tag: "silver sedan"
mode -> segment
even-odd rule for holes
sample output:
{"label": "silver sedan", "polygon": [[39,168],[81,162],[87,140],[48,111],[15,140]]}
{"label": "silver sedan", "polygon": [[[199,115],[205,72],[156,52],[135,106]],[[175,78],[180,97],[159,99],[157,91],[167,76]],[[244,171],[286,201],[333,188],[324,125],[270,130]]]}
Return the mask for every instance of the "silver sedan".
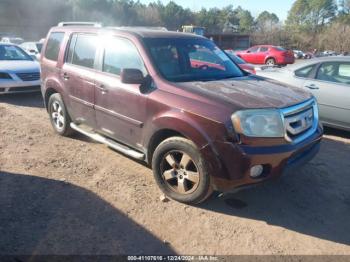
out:
{"label": "silver sedan", "polygon": [[269,78],[301,88],[310,91],[317,98],[320,114],[320,120],[324,125],[350,131],[350,57],[343,56],[345,57],[333,57],[317,58],[304,62],[299,63],[280,69],[274,68],[257,71],[257,75],[263,76]]}
{"label": "silver sedan", "polygon": [[23,50],[17,46],[13,44],[4,43],[0,43],[0,94],[5,93],[16,93],[27,92],[40,91],[40,67],[39,63],[35,61]]}

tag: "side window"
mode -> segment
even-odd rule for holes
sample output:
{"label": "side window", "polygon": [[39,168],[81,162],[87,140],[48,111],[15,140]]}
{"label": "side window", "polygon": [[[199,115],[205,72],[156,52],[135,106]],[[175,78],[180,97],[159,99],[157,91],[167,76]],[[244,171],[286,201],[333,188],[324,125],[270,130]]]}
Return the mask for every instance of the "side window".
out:
{"label": "side window", "polygon": [[103,66],[102,68],[103,72],[112,73],[110,74],[120,75],[122,69],[126,68],[133,69],[138,69],[142,71],[145,77],[147,74],[147,72],[143,62],[134,44],[130,40],[122,38],[112,37],[105,45],[104,55],[103,62]]}
{"label": "side window", "polygon": [[295,75],[299,77],[308,78],[309,78],[316,65],[309,65],[311,66],[307,66],[302,68],[295,71]]}
{"label": "side window", "polygon": [[48,39],[48,40],[45,52],[45,57],[50,60],[57,61],[58,59],[60,48],[62,42],[64,37],[64,33],[62,32],[55,32],[51,33]]}
{"label": "side window", "polygon": [[261,47],[259,51],[262,52],[267,52],[268,50],[268,48],[266,47]]}
{"label": "side window", "polygon": [[339,63],[335,62],[325,62],[327,63],[323,63],[319,68],[317,74],[316,79],[325,81],[334,82],[340,82],[337,78],[338,75]]}
{"label": "side window", "polygon": [[253,47],[247,50],[251,53],[255,53],[258,52],[259,47],[258,46],[254,46],[256,47]]}
{"label": "side window", "polygon": [[[82,34],[80,34],[76,36],[74,51],[71,56],[70,54],[72,46],[70,46],[67,58],[68,60],[72,55],[71,59],[71,63],[75,65],[81,66],[89,68],[93,68],[94,66],[95,57],[97,49],[98,41],[98,39],[96,35]],[[70,44],[72,45],[73,40]],[[72,37],[72,41],[73,39],[75,37]]]}
{"label": "side window", "polygon": [[343,63],[339,65],[339,76],[341,77],[348,78],[349,80],[350,76],[350,63]]}

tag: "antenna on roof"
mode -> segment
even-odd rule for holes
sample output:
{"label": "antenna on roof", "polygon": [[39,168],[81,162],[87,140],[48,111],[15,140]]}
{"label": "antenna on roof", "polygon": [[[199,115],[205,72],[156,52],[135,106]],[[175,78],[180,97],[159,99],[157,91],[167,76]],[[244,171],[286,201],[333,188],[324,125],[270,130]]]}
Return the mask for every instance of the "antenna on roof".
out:
{"label": "antenna on roof", "polygon": [[69,26],[87,26],[98,27],[102,27],[102,24],[97,22],[61,22],[57,25],[60,27]]}

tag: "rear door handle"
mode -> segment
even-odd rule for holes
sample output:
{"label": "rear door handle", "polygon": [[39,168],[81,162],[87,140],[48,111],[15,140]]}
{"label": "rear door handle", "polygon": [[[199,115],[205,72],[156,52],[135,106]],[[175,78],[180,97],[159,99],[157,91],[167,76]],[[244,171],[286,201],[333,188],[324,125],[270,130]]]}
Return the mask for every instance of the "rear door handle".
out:
{"label": "rear door handle", "polygon": [[64,72],[62,76],[64,80],[69,80],[70,77],[69,77],[68,73]]}
{"label": "rear door handle", "polygon": [[315,90],[319,89],[319,87],[314,84],[308,84],[310,85],[305,85],[305,87],[310,89]]}
{"label": "rear door handle", "polygon": [[97,89],[98,89],[103,93],[107,93],[108,91],[108,90],[104,84],[98,84],[96,85]]}

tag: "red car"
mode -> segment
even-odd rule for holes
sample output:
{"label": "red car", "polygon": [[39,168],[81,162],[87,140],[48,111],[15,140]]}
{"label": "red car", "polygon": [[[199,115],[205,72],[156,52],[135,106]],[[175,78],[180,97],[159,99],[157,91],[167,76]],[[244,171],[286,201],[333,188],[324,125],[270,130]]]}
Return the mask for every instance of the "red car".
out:
{"label": "red car", "polygon": [[238,65],[241,69],[253,74],[256,74],[256,71],[254,65],[248,63],[241,58],[234,54],[232,50],[225,50],[226,54]]}
{"label": "red car", "polygon": [[254,46],[246,50],[242,51],[236,52],[236,55],[240,57],[249,63],[256,64],[264,64],[272,66],[275,65],[280,65],[293,64],[295,60],[293,52],[278,46],[266,45],[260,45],[258,46]]}

